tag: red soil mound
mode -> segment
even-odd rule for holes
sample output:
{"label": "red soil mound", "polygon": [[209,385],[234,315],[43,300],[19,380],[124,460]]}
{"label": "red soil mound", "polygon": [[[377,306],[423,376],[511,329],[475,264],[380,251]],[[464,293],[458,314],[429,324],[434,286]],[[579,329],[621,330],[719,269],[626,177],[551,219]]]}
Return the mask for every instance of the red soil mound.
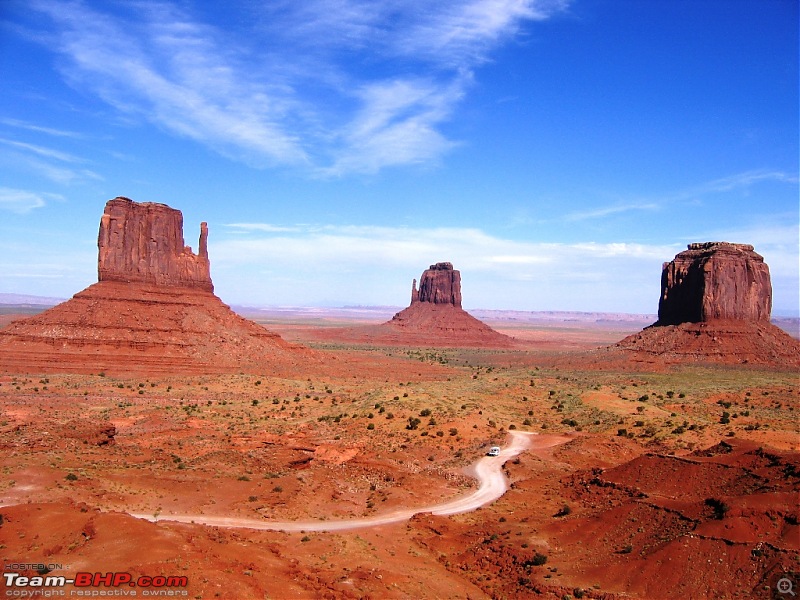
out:
{"label": "red soil mound", "polygon": [[679,363],[686,362],[761,365],[782,368],[800,368],[800,342],[779,328],[767,322],[750,322],[741,320],[715,321],[662,326],[654,325],[622,340],[608,350],[611,356],[622,353],[634,362]]}
{"label": "red soil mound", "polygon": [[253,372],[294,370],[301,363],[318,361],[314,351],[290,344],[261,326],[235,314],[212,293],[201,289],[105,281],[90,286],[67,301],[40,314],[14,322],[0,331],[0,369],[13,372],[131,373],[142,372],[155,374]]}
{"label": "red soil mound", "polygon": [[509,347],[514,345],[513,339],[496,331],[457,306],[446,304],[420,303],[415,303],[395,315],[392,320],[376,328],[378,338],[408,345]]}
{"label": "red soil mound", "polygon": [[383,324],[348,327],[332,327],[304,328],[300,339],[366,345],[453,348],[471,347],[486,348],[516,348],[519,344],[515,339],[498,332],[457,306],[446,304],[438,304],[418,302],[396,314],[393,319]]}
{"label": "red soil mound", "polygon": [[[768,597],[774,574],[792,570],[800,545],[797,500],[800,489],[800,454],[764,450],[751,442],[734,441],[685,457],[647,454],[612,469],[584,471],[565,481],[565,494],[580,507],[548,528],[551,536],[574,558],[595,566],[587,571],[588,577],[600,577],[640,596],[650,598],[763,596]],[[719,562],[718,577],[708,578],[708,557]]]}

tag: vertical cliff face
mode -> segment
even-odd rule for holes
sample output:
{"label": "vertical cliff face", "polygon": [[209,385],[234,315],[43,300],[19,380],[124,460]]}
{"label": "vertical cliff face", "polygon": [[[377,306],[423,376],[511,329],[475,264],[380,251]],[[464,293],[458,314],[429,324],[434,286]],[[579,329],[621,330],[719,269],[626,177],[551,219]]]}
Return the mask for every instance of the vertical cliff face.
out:
{"label": "vertical cliff face", "polygon": [[771,314],[772,294],[769,270],[762,257],[756,253],[751,245],[722,242],[692,243],[672,261],[663,265],[658,323],[663,325],[704,322],[719,320],[738,320],[756,322],[768,322]]}
{"label": "vertical cliff face", "polygon": [[122,196],[107,202],[100,224],[98,239],[98,281],[137,282],[171,286],[196,288],[213,292],[207,248],[207,223],[202,223],[197,256],[192,252],[190,247],[184,245],[182,213],[161,203],[137,203]]}
{"label": "vertical cliff face", "polygon": [[429,269],[425,270],[421,276],[419,292],[416,288],[416,280],[412,286],[412,295],[411,302],[426,302],[436,304],[452,305],[461,308],[461,287],[460,272],[453,269],[453,265],[448,262],[432,264]]}

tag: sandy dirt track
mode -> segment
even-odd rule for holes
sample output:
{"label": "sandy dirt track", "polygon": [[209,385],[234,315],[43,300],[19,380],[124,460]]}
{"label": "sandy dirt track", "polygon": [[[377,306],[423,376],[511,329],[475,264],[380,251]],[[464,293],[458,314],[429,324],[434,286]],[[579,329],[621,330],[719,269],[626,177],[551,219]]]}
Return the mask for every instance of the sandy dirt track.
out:
{"label": "sandy dirt track", "polygon": [[431,513],[437,515],[452,515],[471,511],[488,504],[501,497],[508,488],[508,482],[502,469],[504,463],[528,449],[541,449],[562,443],[568,439],[554,441],[551,436],[537,445],[537,434],[510,430],[510,442],[497,457],[483,456],[470,467],[470,472],[479,482],[478,489],[469,494],[441,504],[393,511],[385,514],[366,518],[331,521],[267,521],[255,519],[199,515],[169,515],[159,516],[131,513],[132,516],[154,522],[165,521],[192,523],[228,528],[246,528],[260,530],[273,530],[289,532],[306,531],[313,532],[338,531],[365,528],[403,522],[420,513]]}

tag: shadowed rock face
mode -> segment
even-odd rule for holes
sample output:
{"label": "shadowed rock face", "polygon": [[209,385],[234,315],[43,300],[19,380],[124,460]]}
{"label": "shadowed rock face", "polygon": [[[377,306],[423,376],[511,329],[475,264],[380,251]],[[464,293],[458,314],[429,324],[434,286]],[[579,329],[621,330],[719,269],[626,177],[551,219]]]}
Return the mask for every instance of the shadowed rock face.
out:
{"label": "shadowed rock face", "polygon": [[451,305],[461,308],[461,287],[460,272],[453,269],[453,265],[448,262],[432,264],[429,269],[425,270],[421,276],[419,292],[416,288],[416,279],[412,285],[412,292],[411,303],[422,302]]}
{"label": "shadowed rock face", "polygon": [[169,286],[188,287],[213,292],[207,248],[207,223],[202,223],[197,256],[184,244],[182,212],[160,203],[137,203],[122,196],[107,202],[100,224],[98,239],[98,281],[137,282]]}
{"label": "shadowed rock face", "polygon": [[751,245],[722,242],[691,243],[687,250],[680,253],[671,262],[663,264],[658,325],[675,325],[688,322],[695,323],[719,320],[740,320],[754,322],[769,321],[772,302],[772,292],[769,270],[762,257],[756,253]]}

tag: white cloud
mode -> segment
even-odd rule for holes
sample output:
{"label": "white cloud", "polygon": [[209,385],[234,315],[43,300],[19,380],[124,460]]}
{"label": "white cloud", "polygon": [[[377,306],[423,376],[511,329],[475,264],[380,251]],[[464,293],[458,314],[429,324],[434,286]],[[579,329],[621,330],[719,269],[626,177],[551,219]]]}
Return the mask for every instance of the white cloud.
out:
{"label": "white cloud", "polygon": [[[410,282],[433,262],[449,261],[462,272],[466,306],[488,308],[598,310],[653,312],[657,304],[661,262],[672,258],[679,247],[621,243],[611,244],[586,243],[563,244],[503,239],[474,228],[403,228],[368,226],[296,226],[288,228],[239,224],[236,236],[211,236],[210,247],[215,285],[226,301],[244,303],[317,305],[351,303],[398,305],[406,304]],[[241,285],[240,278],[247,279],[247,286]]]}
{"label": "white cloud", "polygon": [[16,119],[5,118],[0,120],[0,123],[9,126],[58,137],[63,137],[79,139],[84,137],[83,135],[76,132],[48,127],[34,124],[24,121]]}
{"label": "white cloud", "polygon": [[[368,226],[296,225],[287,227],[244,222],[220,233],[212,232],[210,243],[212,274],[218,291],[225,301],[237,303],[295,305],[325,305],[360,304],[406,305],[411,281],[432,263],[448,261],[461,271],[466,307],[529,310],[569,310],[653,313],[657,311],[662,264],[686,248],[684,244],[596,243],[551,243],[496,237],[476,228],[413,228]],[[797,305],[797,232],[791,227],[772,224],[740,232],[730,231],[692,237],[691,241],[710,239],[750,240],[763,255],[771,268],[776,309],[790,310]]]}
{"label": "white cloud", "polygon": [[0,138],[0,143],[46,158],[69,163],[80,163],[85,161],[65,152],[28,143]]}
{"label": "white cloud", "polygon": [[[276,2],[253,10],[253,22],[246,34],[233,35],[199,20],[187,10],[158,1],[129,4],[114,13],[91,9],[84,3],[37,0],[32,7],[49,16],[57,26],[56,38],[39,38],[62,55],[63,74],[77,87],[92,92],[125,115],[145,119],[177,135],[203,143],[225,156],[259,166],[269,164],[300,166],[322,175],[339,175],[351,172],[374,172],[388,166],[433,163],[457,143],[440,131],[464,94],[473,67],[486,59],[491,50],[514,36],[526,21],[545,19],[565,7],[567,0],[457,0],[448,3],[347,0],[309,0],[305,2]],[[366,61],[371,67],[364,72],[360,68]]]}
{"label": "white cloud", "polygon": [[568,221],[576,221],[600,218],[627,212],[636,211],[655,211],[659,209],[659,204],[652,202],[637,204],[621,204],[584,211],[573,212],[568,214],[563,218]]}
{"label": "white cloud", "polygon": [[409,29],[398,36],[396,52],[421,57],[456,68],[460,68],[484,61],[489,50],[501,40],[516,34],[524,20],[544,20],[566,7],[568,2],[524,0],[468,0],[457,2],[435,2],[428,5],[425,18],[417,20]]}
{"label": "white cloud", "polygon": [[0,209],[5,210],[19,214],[25,214],[34,209],[44,207],[47,199],[54,199],[63,200],[62,196],[55,194],[39,193],[23,190],[0,187]]}

